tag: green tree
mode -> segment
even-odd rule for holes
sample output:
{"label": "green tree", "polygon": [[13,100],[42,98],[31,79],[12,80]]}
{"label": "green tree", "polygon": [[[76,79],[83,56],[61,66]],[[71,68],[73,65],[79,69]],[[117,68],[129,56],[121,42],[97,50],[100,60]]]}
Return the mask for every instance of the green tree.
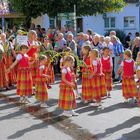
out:
{"label": "green tree", "polygon": [[35,18],[45,13],[46,13],[50,16],[48,17],[53,17],[57,16],[58,13],[67,12],[73,12],[74,8],[73,9],[75,3],[77,11],[76,12],[77,16],[91,15],[101,13],[101,14],[104,13],[114,11],[118,11],[122,9],[126,4],[123,0],[68,0],[70,1],[66,0],[8,0],[16,11],[23,13],[29,20],[31,17]]}
{"label": "green tree", "polygon": [[15,10],[22,13],[26,16],[34,17],[34,18],[41,15],[42,14],[47,13],[50,17],[54,17],[58,14],[56,13],[65,12],[69,12],[73,11],[73,7],[75,3],[76,5],[77,10],[77,14],[78,16],[85,15],[91,15],[99,13],[103,13],[112,11],[116,11],[120,10],[125,6],[125,2],[122,0],[69,0],[71,1],[65,0],[9,0]]}

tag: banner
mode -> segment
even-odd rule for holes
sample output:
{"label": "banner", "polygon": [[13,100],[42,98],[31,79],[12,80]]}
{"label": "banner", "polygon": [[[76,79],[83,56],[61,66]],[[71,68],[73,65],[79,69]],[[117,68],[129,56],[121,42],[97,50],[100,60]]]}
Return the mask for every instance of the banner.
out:
{"label": "banner", "polygon": [[17,44],[22,45],[28,45],[28,36],[22,35],[17,35]]}

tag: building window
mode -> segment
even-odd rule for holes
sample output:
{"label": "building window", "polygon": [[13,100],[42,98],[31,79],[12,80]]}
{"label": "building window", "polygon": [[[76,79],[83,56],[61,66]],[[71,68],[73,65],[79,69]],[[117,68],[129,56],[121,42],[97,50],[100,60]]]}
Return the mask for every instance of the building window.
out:
{"label": "building window", "polygon": [[55,20],[54,19],[50,19],[50,28],[54,29],[55,27]]}
{"label": "building window", "polygon": [[116,24],[115,26],[115,17],[106,17],[108,18],[104,18],[104,27],[107,28],[115,28]]}
{"label": "building window", "polygon": [[135,17],[134,16],[130,16],[128,17],[124,17],[124,28],[135,28]]}

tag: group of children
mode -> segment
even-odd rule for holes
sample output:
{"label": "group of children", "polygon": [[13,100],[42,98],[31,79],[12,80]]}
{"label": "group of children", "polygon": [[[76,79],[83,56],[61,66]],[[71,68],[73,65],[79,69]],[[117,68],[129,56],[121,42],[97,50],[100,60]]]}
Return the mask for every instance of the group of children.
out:
{"label": "group of children", "polygon": [[[84,46],[83,49],[84,61],[87,65],[88,67],[85,72],[85,67],[84,69],[82,79],[82,98],[87,104],[87,102],[92,100],[94,101],[96,105],[100,105],[100,104],[102,97],[106,96],[110,97],[110,92],[112,89],[113,82],[112,81],[112,75],[113,65],[112,58],[108,55],[110,54],[109,49],[110,48],[104,47],[103,49],[103,53],[101,57],[99,59],[99,52],[96,50],[90,50],[90,48],[86,46]],[[118,74],[122,77],[122,88],[123,96],[125,100],[125,102],[128,102],[130,98],[131,99],[138,99],[138,106],[139,104],[139,91],[137,88],[137,84],[135,80],[135,72],[139,81],[139,87],[140,85],[140,53],[138,53],[136,64],[135,62],[132,58],[132,52],[129,50],[125,50],[124,55],[124,60],[122,61],[120,66],[118,70]]]}
{"label": "group of children", "polygon": [[[45,55],[36,56],[37,48],[33,44],[30,48],[30,45],[21,45],[19,54],[18,52],[15,62],[7,68],[7,73],[9,73],[13,70],[16,65],[18,65],[17,72],[17,93],[20,97],[20,103],[24,103],[28,102],[28,97],[32,95],[33,89],[33,84],[35,87],[35,96],[37,100],[41,102],[40,107],[48,107],[46,103],[48,100],[48,89],[47,82],[51,80],[54,84],[54,72],[48,75],[48,69],[53,67],[49,61],[48,65],[48,62],[49,57]],[[83,46],[82,49],[83,63],[81,71],[82,73],[82,89],[81,98],[84,103],[89,103],[89,101],[93,105],[100,106],[102,98],[106,96],[110,97],[110,93],[112,89],[113,84],[112,79],[113,64],[112,59],[110,56],[109,48],[105,47],[103,49],[103,53],[101,57],[97,49],[92,49],[88,46]],[[77,91],[76,75],[75,66],[75,58],[71,55],[71,51],[68,47],[60,61],[61,73],[62,77],[60,87],[58,105],[60,108],[64,110],[63,115],[68,116],[75,116],[79,115],[73,110],[76,108],[76,100],[77,94],[73,93],[75,89]],[[137,87],[134,76],[135,72],[135,63],[132,57],[132,52],[129,50],[125,50],[124,55],[124,60],[121,64],[118,70],[118,74],[122,75],[122,89],[123,95],[126,101],[131,98],[135,98],[139,99]],[[140,86],[140,53],[138,53],[137,62],[136,61],[137,69],[137,74],[139,81]],[[54,70],[50,70],[51,72]]]}
{"label": "group of children", "polygon": [[[92,49],[88,46],[83,46],[82,50],[83,60],[83,64],[81,72],[82,72],[82,89],[81,98],[84,104],[85,103],[91,103],[91,105],[96,106],[100,106],[101,104],[101,100],[105,97],[111,97],[110,93],[113,87],[112,74],[113,68],[113,64],[112,59],[110,56],[110,52],[108,47],[104,47],[102,56],[101,57],[97,49]],[[139,78],[139,88],[140,86],[140,53],[138,53],[136,64],[135,62],[132,58],[132,52],[129,50],[125,50],[124,55],[124,59],[121,63],[121,64],[118,70],[118,74],[122,77],[122,88],[123,96],[125,100],[126,103],[130,100],[128,99],[133,99],[138,101],[138,106],[140,106],[140,102],[139,91],[137,88],[137,84],[135,80],[135,75],[136,73],[138,80]],[[76,96],[73,91],[74,90],[76,85],[72,78],[74,74],[73,70],[72,72],[72,68],[74,65],[74,59],[70,54],[69,56],[65,56],[63,59],[62,76],[62,81],[60,85],[59,107],[63,109],[64,111],[64,115],[69,116],[78,115],[73,110],[76,106]]]}

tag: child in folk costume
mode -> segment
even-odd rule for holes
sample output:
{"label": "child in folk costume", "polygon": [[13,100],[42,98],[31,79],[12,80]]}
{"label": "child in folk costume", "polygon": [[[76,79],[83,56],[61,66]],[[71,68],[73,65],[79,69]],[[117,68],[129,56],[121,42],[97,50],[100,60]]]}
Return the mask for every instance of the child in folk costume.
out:
{"label": "child in folk costume", "polygon": [[105,76],[105,83],[108,94],[108,97],[110,97],[110,92],[112,89],[113,82],[112,81],[112,76],[113,64],[112,59],[109,55],[109,48],[108,47],[104,47],[103,50],[103,55],[101,59],[102,66],[102,70]]}
{"label": "child in folk costume", "polygon": [[135,63],[133,59],[132,58],[132,52],[129,50],[125,50],[124,55],[124,60],[121,64],[119,69],[118,70],[118,74],[122,74],[121,73],[123,70],[122,83],[122,87],[123,97],[125,98],[125,102],[128,102],[128,99],[132,98],[136,98],[137,96],[137,90],[136,83],[134,77],[135,67]]}
{"label": "child in folk costume", "polygon": [[136,67],[137,65],[136,73],[138,80],[138,86],[139,84],[138,93],[138,105],[140,108],[140,52],[138,52],[136,60]]}
{"label": "child in folk costume", "polygon": [[[75,84],[75,90],[74,88],[76,95],[76,97],[79,97],[80,96],[78,90],[77,81],[76,76],[77,78],[76,74],[76,70],[77,66],[76,59],[74,59],[74,64],[71,68],[72,74],[72,79]],[[72,55],[72,51],[71,48],[68,47],[63,50],[63,55],[61,59],[60,60],[60,67],[62,70],[63,66],[63,62],[65,58],[69,55]]]}
{"label": "child in folk costume", "polygon": [[66,116],[70,117],[72,116],[79,115],[73,111],[76,107],[76,102],[75,95],[73,89],[75,86],[75,85],[72,81],[72,75],[71,68],[74,62],[74,58],[71,56],[67,56],[64,60],[63,65],[64,65],[62,69],[62,80],[60,86],[59,99],[59,103],[58,103],[60,108],[64,110],[63,115]]}
{"label": "child in folk costume", "polygon": [[83,65],[82,70],[82,99],[84,103],[88,103],[91,99],[92,100],[91,92],[91,88],[90,79],[88,78],[91,70],[92,69],[92,65],[91,64],[89,55],[90,49],[90,47],[88,46],[83,46],[82,51],[83,56],[83,60],[86,65],[87,66]]}
{"label": "child in folk costume", "polygon": [[138,52],[136,60],[136,64],[137,68],[136,72],[139,83],[139,88],[140,86],[140,52]]}
{"label": "child in folk costume", "polygon": [[90,85],[91,83],[91,95],[93,100],[96,100],[96,103],[94,103],[98,106],[99,106],[101,102],[101,98],[105,96],[106,96],[106,91],[107,93],[105,83],[105,77],[103,73],[102,72],[102,68],[101,63],[99,59],[99,51],[95,49],[94,49],[90,51],[90,54],[89,54],[93,69],[93,73],[92,71],[89,77],[90,81],[91,79]]}
{"label": "child in folk costume", "polygon": [[35,96],[37,100],[41,102],[40,106],[43,107],[48,107],[48,104],[47,106],[46,102],[48,99],[48,90],[46,82],[48,79],[48,75],[46,75],[46,67],[47,57],[45,55],[41,55],[39,58],[39,63],[40,63],[38,68],[37,70],[37,74],[35,82],[36,92]]}
{"label": "child in folk costume", "polygon": [[6,59],[3,46],[0,44],[0,88],[6,88],[8,90],[9,89],[8,80],[8,74],[6,72]]}
{"label": "child in folk costume", "polygon": [[62,56],[60,60],[60,67],[62,70],[63,66],[63,62],[66,56],[71,54],[72,52],[71,48],[68,47],[64,49],[63,52]]}
{"label": "child in folk costume", "polygon": [[21,48],[20,46],[21,51],[17,56],[15,62],[11,65],[7,71],[8,72],[10,72],[18,63],[17,79],[17,95],[21,96],[20,97],[20,102],[23,103],[29,103],[28,97],[32,95],[32,78],[31,71],[29,65],[29,58],[27,54],[26,55],[28,48],[29,47],[25,45],[21,45]]}
{"label": "child in folk costume", "polygon": [[[16,55],[14,49],[14,48],[11,43],[6,40],[6,36],[3,32],[1,35],[1,38],[2,42],[1,43],[3,47],[5,52],[6,62],[6,68],[8,68],[12,65],[14,57],[16,57]],[[11,73],[8,73],[8,80],[9,86],[13,86],[11,85],[16,83],[16,73],[14,69],[9,72]]]}
{"label": "child in folk costume", "polygon": [[51,61],[51,57],[48,53],[46,56],[47,56],[46,69],[47,76],[48,74],[50,77],[47,81],[47,87],[49,88],[53,88],[49,85],[52,84],[56,83],[55,82],[54,69],[53,65]]}

